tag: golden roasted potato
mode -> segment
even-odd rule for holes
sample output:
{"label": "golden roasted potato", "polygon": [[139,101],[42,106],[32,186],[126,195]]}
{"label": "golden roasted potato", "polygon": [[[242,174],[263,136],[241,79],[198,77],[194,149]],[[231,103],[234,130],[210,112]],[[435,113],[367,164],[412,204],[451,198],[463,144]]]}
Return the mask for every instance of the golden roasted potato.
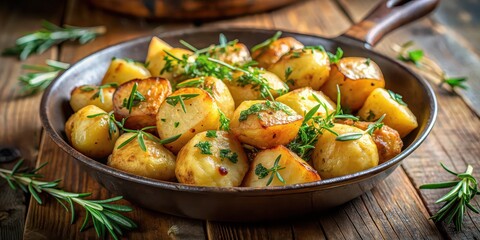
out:
{"label": "golden roasted potato", "polygon": [[231,45],[224,47],[226,48],[221,47],[217,47],[212,49],[208,54],[213,58],[217,59],[229,64],[233,65],[240,66],[252,60],[248,49],[244,44],[240,43],[236,43],[235,45]]}
{"label": "golden roasted potato", "polygon": [[[150,126],[156,126],[156,115],[161,103],[166,99],[166,97],[172,93],[170,82],[163,78],[155,77],[151,77],[146,79],[136,79],[120,85],[113,95],[113,99],[114,113],[117,120],[121,120],[122,118],[126,118],[125,127],[131,129],[139,129]],[[132,94],[133,88],[137,85],[135,93]],[[131,107],[129,107],[129,102],[131,98]]]}
{"label": "golden roasted potato", "polygon": [[330,75],[327,81],[320,90],[323,92],[334,101],[337,101],[337,85],[339,86],[341,97],[341,106],[355,112],[362,106],[369,95],[375,88],[383,88],[385,85],[383,74],[377,64],[369,59],[360,57],[346,57],[341,59],[340,59],[338,63],[332,65]]}
{"label": "golden roasted potato", "polygon": [[102,85],[110,83],[115,83],[119,85],[134,79],[140,79],[147,78],[151,76],[150,72],[145,68],[144,64],[128,59],[117,58],[113,58],[107,71],[104,76],[102,80]]}
{"label": "golden roasted potato", "polygon": [[248,169],[248,160],[240,142],[232,135],[224,131],[220,131],[210,130],[210,131],[198,133],[179,151],[177,158],[177,162],[175,170],[176,176],[180,183],[202,186],[233,187],[240,186],[245,175]]}
{"label": "golden roasted potato", "polygon": [[211,94],[216,101],[217,105],[229,119],[232,115],[235,108],[235,103],[230,92],[225,84],[220,80],[214,77],[198,77],[200,78],[195,78],[187,80],[176,85],[177,89],[187,87],[197,87],[205,90]]}
{"label": "golden roasted potato", "polygon": [[167,43],[155,36],[151,39],[149,46],[147,56],[145,62],[145,63],[149,64],[154,56],[163,51],[166,50],[168,51],[172,49],[172,47]]}
{"label": "golden roasted potato", "polygon": [[263,149],[270,148],[279,145],[287,144],[294,139],[303,121],[303,117],[286,105],[280,102],[259,100],[255,101],[243,101],[234,113],[230,125],[231,131],[241,142]]}
{"label": "golden roasted potato", "polygon": [[[324,131],[322,135],[320,135],[313,151],[312,158],[313,165],[322,179],[332,178],[347,175],[368,169],[377,166],[379,162],[379,158],[377,148],[372,138],[369,134],[363,134],[360,139],[347,141],[336,141],[337,136],[328,131]],[[363,133],[363,131],[358,128],[352,126],[341,124],[337,124],[331,129],[339,135],[353,133]]]}
{"label": "golden roasted potato", "polygon": [[401,96],[383,88],[378,88],[370,93],[363,106],[358,112],[358,115],[363,119],[369,121],[374,121],[380,118],[383,114],[387,114],[383,120],[384,123],[398,132],[402,138],[409,134],[414,129],[418,126],[418,124],[415,116],[408,107],[401,99]]}
{"label": "golden roasted potato", "polygon": [[100,86],[90,85],[85,85],[74,88],[71,93],[71,97],[69,102],[71,107],[75,112],[84,107],[88,105],[94,105],[102,109],[107,112],[113,111],[113,102],[112,104],[113,94],[116,89],[116,84],[108,84]]}
{"label": "golden roasted potato", "polygon": [[252,52],[252,56],[258,63],[258,67],[265,68],[265,69],[269,68],[272,64],[276,63],[283,55],[293,50],[301,49],[305,46],[294,38],[290,37],[283,37],[285,38],[280,38],[276,40],[264,47],[259,48]]}
{"label": "golden roasted potato", "polygon": [[74,148],[85,155],[92,158],[104,158],[111,154],[115,143],[119,135],[119,130],[116,125],[109,124],[109,115],[102,109],[94,105],[87,105],[72,115],[67,121],[65,125],[65,130],[67,137]]}
{"label": "golden roasted potato", "polygon": [[218,129],[220,125],[220,109],[211,95],[205,90],[197,88],[181,88],[168,97],[160,106],[156,118],[157,131],[161,139],[169,138],[181,134],[178,139],[165,145],[168,149],[177,154],[183,146],[199,132]]}
{"label": "golden roasted potato", "polygon": [[[385,162],[399,154],[402,151],[403,143],[399,134],[396,130],[384,124],[380,129],[375,130],[372,135],[374,141],[377,147],[379,158],[379,164]],[[351,125],[363,130],[366,130],[370,124],[374,124],[372,122],[354,121],[350,120],[346,120],[339,122],[343,124]]]}
{"label": "golden roasted potato", "polygon": [[[252,162],[250,168],[241,186],[250,187],[281,186],[288,185],[311,182],[321,180],[321,178],[315,170],[297,155],[285,147],[281,145],[273,148],[260,151]],[[275,172],[270,171],[273,167],[277,167],[280,169]],[[276,173],[276,172],[281,176],[281,180]],[[275,161],[279,158],[278,162]]]}
{"label": "golden roasted potato", "polygon": [[[188,50],[180,48],[174,48],[165,51],[165,49],[152,56],[149,60],[147,68],[153,76],[156,76],[165,78],[172,82],[178,82],[181,80],[185,79],[184,74],[184,69],[175,62],[172,57],[167,55],[166,51],[170,54],[180,59],[182,59],[184,55],[191,56],[192,52]],[[169,68],[168,66],[165,57],[172,60]],[[192,56],[188,58],[193,60]]]}
{"label": "golden roasted potato", "polygon": [[280,60],[269,67],[268,70],[280,77],[281,80],[288,84],[290,89],[296,89],[304,87],[310,87],[315,90],[318,90],[328,79],[330,71],[330,64],[328,56],[326,52],[319,49],[310,48],[306,49],[294,50],[282,56]]}
{"label": "golden roasted potato", "polygon": [[123,133],[118,139],[115,144],[115,147],[112,154],[108,157],[107,165],[120,170],[137,175],[160,180],[170,181],[175,180],[175,170],[176,160],[175,155],[158,143],[145,136],[143,138],[146,151],[142,150],[137,139],[134,139],[123,146],[120,146],[132,137],[136,138],[134,133]]}
{"label": "golden roasted potato", "polygon": [[[244,73],[240,72],[234,72],[232,80],[224,80],[224,82],[227,86],[232,96],[237,107],[244,101],[249,100],[255,100],[264,99],[261,95],[260,86],[256,84],[252,84],[252,82],[244,77]],[[272,73],[264,70],[258,70],[261,72],[260,75],[261,77],[271,89],[270,92],[274,98],[288,91],[288,87],[286,85],[279,77]]]}
{"label": "golden roasted potato", "polygon": [[321,106],[317,111],[316,116],[322,116],[324,117],[329,114],[334,112],[336,109],[336,104],[332,102],[329,98],[320,91],[313,90],[309,87],[297,89],[281,96],[275,100],[281,102],[290,107],[294,110],[299,114],[303,116],[307,113],[313,108],[320,103],[315,99],[314,94],[326,107]]}

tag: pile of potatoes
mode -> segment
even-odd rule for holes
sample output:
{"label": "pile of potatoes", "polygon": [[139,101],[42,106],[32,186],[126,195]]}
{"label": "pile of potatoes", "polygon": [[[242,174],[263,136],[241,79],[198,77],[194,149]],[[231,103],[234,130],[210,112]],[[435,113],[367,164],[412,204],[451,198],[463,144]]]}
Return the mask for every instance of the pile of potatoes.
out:
{"label": "pile of potatoes", "polygon": [[[319,48],[305,48],[302,43],[291,37],[280,38],[250,53],[246,46],[239,43],[226,47],[221,51],[211,50],[210,56],[232,65],[239,66],[253,60],[257,61],[260,75],[268,85],[270,93],[275,99],[264,100],[258,86],[237,82],[244,72],[232,72],[232,79],[220,79],[210,76],[191,78],[185,75],[184,66],[166,60],[170,55],[195,61],[196,54],[189,50],[172,47],[160,39],[153,37],[144,64],[132,60],[116,58],[112,60],[99,86],[89,85],[79,86],[72,90],[70,104],[75,113],[65,123],[65,132],[72,146],[86,156],[100,160],[106,160],[108,165],[123,171],[145,177],[202,186],[233,187],[263,187],[305,183],[350,174],[374,167],[396,156],[402,149],[402,139],[418,126],[415,117],[406,104],[396,98],[386,89],[383,75],[377,64],[372,60],[360,57],[344,57],[332,63],[327,53]],[[344,109],[348,109],[359,117],[360,121],[336,120],[330,131],[324,131],[318,136],[310,159],[302,159],[287,147],[297,135],[307,113],[320,102],[322,107],[313,115],[324,118],[336,110],[338,101]],[[365,134],[365,128],[384,115],[384,126],[370,134]],[[348,141],[337,141],[337,134],[363,133],[359,139]],[[130,99],[135,91],[142,95],[138,100]],[[127,107],[130,100],[137,101],[131,108]],[[337,100],[337,86],[340,91],[341,98]],[[164,144],[164,139],[174,139]]]}

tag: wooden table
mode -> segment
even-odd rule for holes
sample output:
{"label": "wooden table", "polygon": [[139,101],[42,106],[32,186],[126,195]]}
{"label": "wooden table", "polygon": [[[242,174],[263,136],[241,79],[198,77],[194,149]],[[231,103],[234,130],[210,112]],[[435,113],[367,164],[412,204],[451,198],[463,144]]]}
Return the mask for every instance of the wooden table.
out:
{"label": "wooden table", "polygon": [[[447,238],[480,239],[480,216],[471,212],[465,216],[463,232],[455,232],[451,225],[435,224],[428,217],[440,207],[433,203],[445,191],[419,191],[418,186],[425,183],[442,180],[449,180],[450,176],[440,168],[440,161],[457,171],[463,171],[468,163],[474,166],[476,178],[480,177],[480,123],[478,115],[480,84],[479,1],[444,1],[435,14],[395,32],[381,42],[375,49],[394,57],[391,45],[413,40],[444,68],[452,76],[465,75],[469,77],[470,90],[458,92],[460,96],[434,86],[438,98],[439,108],[437,123],[427,140],[393,174],[371,191],[344,205],[322,214],[272,223],[233,224],[186,219],[148,211],[134,206],[136,210],[128,215],[140,225],[139,229],[128,234],[128,239],[204,239],[240,238],[245,239],[346,239],[371,238],[404,239]],[[46,19],[55,23],[85,26],[105,25],[109,32],[91,43],[82,46],[72,43],[67,43],[21,62],[14,58],[0,57],[0,145],[10,145],[18,147],[30,166],[46,162],[50,163],[43,171],[47,179],[63,178],[62,185],[65,190],[80,192],[93,192],[93,198],[108,198],[110,194],[79,169],[74,160],[56,146],[48,136],[43,133],[38,114],[40,95],[29,97],[21,97],[16,78],[22,73],[21,63],[43,63],[45,59],[55,59],[72,63],[89,54],[104,47],[140,36],[183,28],[226,26],[266,28],[277,28],[332,37],[344,32],[351,24],[360,20],[378,1],[317,0],[303,1],[290,6],[266,13],[207,23],[181,23],[139,20],[98,10],[80,0],[54,0],[36,1],[18,0],[14,1],[0,1],[0,49],[11,46],[17,38],[25,33],[39,28],[40,20]],[[82,233],[77,232],[82,221],[69,225],[70,215],[55,201],[48,197],[43,206],[25,197],[21,192],[10,190],[3,179],[0,183],[0,239],[44,239],[77,239],[94,238],[95,231],[90,229]],[[480,197],[476,197],[473,204],[479,208]],[[11,163],[0,165],[5,168],[13,167]],[[77,208],[79,218],[83,218],[83,214]]]}

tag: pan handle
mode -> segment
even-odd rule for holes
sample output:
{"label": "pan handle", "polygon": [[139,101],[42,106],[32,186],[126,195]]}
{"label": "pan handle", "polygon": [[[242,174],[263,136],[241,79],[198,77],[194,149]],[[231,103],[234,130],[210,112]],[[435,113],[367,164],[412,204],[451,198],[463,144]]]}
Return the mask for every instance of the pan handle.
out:
{"label": "pan handle", "polygon": [[389,0],[387,1],[383,1],[360,22],[350,27],[343,35],[344,36],[358,40],[365,43],[367,47],[373,46],[386,35],[390,32],[402,26],[418,19],[432,12],[441,0]]}

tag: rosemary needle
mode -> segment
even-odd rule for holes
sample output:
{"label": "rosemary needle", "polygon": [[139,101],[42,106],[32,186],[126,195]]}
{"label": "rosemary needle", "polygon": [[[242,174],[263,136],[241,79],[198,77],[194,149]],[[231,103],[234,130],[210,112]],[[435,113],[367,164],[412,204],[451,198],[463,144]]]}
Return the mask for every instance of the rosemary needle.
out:
{"label": "rosemary needle", "polygon": [[31,171],[22,171],[21,166],[24,160],[19,160],[12,170],[0,169],[0,177],[6,179],[10,187],[13,189],[19,188],[26,192],[30,192],[33,198],[41,205],[43,202],[39,194],[42,193],[47,193],[56,199],[66,210],[71,212],[71,224],[75,219],[74,202],[85,209],[86,215],[80,230],[83,231],[91,221],[99,238],[105,238],[108,233],[114,239],[119,239],[123,234],[122,230],[130,230],[137,227],[135,222],[119,213],[120,212],[129,212],[133,210],[129,206],[114,204],[111,203],[123,198],[119,196],[103,200],[84,199],[92,194],[90,193],[78,193],[68,192],[58,188],[60,180],[50,181],[39,181],[43,176],[37,173],[40,169],[44,167],[47,163],[42,164],[41,166]]}
{"label": "rosemary needle", "polygon": [[34,53],[38,54],[42,53],[51,47],[59,44],[68,40],[75,41],[73,40],[78,40],[80,44],[84,44],[93,40],[99,35],[104,34],[106,30],[105,26],[89,27],[78,27],[66,25],[63,28],[47,21],[43,21],[42,26],[43,28],[34,32],[21,37],[16,40],[15,46],[6,49],[1,53],[4,55],[13,55],[18,56],[21,60],[25,60],[30,55]]}
{"label": "rosemary needle", "polygon": [[22,75],[18,79],[19,83],[22,88],[23,93],[29,95],[34,94],[43,90],[48,87],[51,82],[58,76],[60,72],[65,70],[69,68],[70,64],[52,60],[46,60],[46,65],[22,65],[22,69],[33,71]]}

